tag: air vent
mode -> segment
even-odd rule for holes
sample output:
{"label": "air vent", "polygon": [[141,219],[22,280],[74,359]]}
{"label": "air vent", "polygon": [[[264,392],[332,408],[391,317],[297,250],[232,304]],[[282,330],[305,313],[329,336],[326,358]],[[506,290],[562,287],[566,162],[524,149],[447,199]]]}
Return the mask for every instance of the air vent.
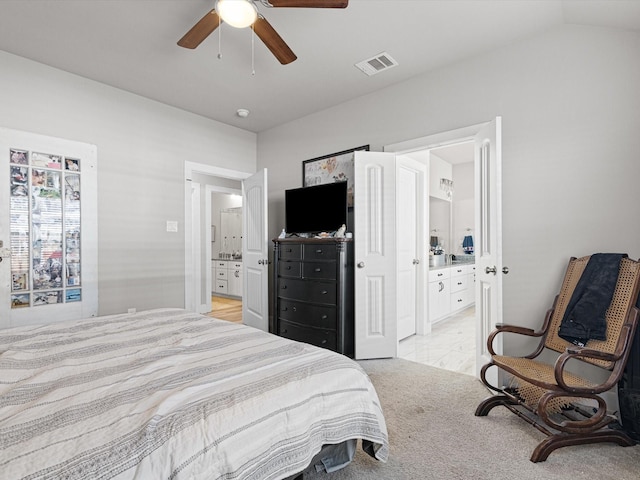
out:
{"label": "air vent", "polygon": [[369,59],[363,61],[354,65],[358,68],[364,73],[369,76],[376,74],[393,67],[397,66],[398,64],[388,53],[384,52]]}

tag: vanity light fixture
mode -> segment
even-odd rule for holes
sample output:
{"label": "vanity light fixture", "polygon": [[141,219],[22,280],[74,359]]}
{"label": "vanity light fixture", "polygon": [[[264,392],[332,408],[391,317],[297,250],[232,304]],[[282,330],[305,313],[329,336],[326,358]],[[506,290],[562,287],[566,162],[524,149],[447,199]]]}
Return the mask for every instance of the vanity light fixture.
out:
{"label": "vanity light fixture", "polygon": [[453,189],[453,181],[445,178],[441,178],[440,181],[440,189],[444,191],[449,199],[452,197]]}
{"label": "vanity light fixture", "polygon": [[245,28],[250,26],[258,19],[258,13],[256,7],[252,1],[248,0],[217,0],[215,7],[216,12],[224,22],[235,28]]}

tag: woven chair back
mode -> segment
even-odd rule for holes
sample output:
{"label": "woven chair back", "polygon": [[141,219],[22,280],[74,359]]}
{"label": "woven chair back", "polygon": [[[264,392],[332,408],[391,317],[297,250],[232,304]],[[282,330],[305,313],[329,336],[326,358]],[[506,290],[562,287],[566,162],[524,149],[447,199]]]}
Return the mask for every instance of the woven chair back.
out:
{"label": "woven chair back", "polygon": [[[618,279],[611,304],[606,313],[607,328],[606,333],[606,340],[588,340],[586,347],[592,349],[608,353],[614,353],[621,331],[622,326],[625,322],[629,311],[636,303],[637,287],[640,277],[640,263],[624,257],[621,262]],[[562,353],[571,344],[557,335],[568,304],[579,280],[591,256],[587,256],[579,258],[572,258],[567,269],[552,318],[545,343],[546,347],[557,352]],[[613,362],[585,358],[584,360],[595,365],[608,369],[613,369]]]}

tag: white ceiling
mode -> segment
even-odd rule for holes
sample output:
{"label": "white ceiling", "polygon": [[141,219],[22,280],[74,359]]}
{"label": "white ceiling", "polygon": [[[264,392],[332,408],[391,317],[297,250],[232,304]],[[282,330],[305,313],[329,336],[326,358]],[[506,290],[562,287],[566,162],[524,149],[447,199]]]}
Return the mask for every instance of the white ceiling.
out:
{"label": "white ceiling", "polygon": [[[258,8],[298,56],[298,60],[287,66],[281,66],[259,40],[255,40],[255,76],[252,72],[250,31],[221,26],[222,59],[218,59],[218,30],[193,51],[176,46],[178,39],[213,6],[212,0],[0,0],[0,49],[228,124],[257,132],[291,121],[450,63],[499,47],[565,23],[572,23],[640,30],[640,0],[351,0],[347,9]],[[387,51],[400,65],[368,78],[353,64]],[[235,113],[239,107],[252,111],[248,118],[240,118]]]}

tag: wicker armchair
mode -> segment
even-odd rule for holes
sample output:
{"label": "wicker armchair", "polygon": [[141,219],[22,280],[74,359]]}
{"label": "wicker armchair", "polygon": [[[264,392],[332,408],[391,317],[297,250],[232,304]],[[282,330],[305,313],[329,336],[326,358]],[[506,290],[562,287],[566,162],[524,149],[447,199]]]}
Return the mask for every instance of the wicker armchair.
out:
{"label": "wicker armchair", "polygon": [[[540,332],[518,326],[500,325],[488,336],[487,345],[493,359],[481,369],[481,380],[489,388],[499,393],[482,401],[475,411],[475,416],[486,416],[495,406],[504,406],[548,436],[533,450],[531,462],[545,461],[550,453],[560,447],[600,442],[614,442],[624,447],[636,444],[623,430],[613,428],[616,417],[607,412],[607,406],[601,394],[614,388],[621,377],[632,345],[639,314],[636,304],[640,287],[640,263],[626,258],[622,259],[613,298],[606,314],[607,327],[605,340],[590,340],[585,347],[578,347],[559,337],[558,331],[571,296],[589,260],[589,256],[570,260],[561,289],[546,317]],[[523,357],[510,357],[495,354],[492,345],[495,337],[503,332],[541,338],[535,352]],[[569,371],[568,366],[574,366],[586,362],[608,372],[606,379],[600,384]],[[493,365],[511,376],[510,385],[503,387],[492,386],[486,379],[486,371]],[[552,365],[538,359],[542,352],[550,350],[560,354]]]}

